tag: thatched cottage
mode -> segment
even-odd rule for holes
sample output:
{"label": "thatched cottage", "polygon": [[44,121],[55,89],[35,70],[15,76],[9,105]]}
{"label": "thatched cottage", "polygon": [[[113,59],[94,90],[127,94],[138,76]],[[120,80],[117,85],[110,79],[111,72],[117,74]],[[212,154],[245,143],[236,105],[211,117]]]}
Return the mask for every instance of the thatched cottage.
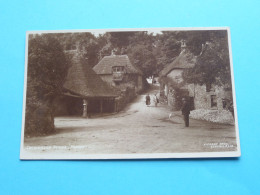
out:
{"label": "thatched cottage", "polygon": [[62,101],[64,106],[67,110],[67,114],[72,115],[77,115],[81,114],[86,117],[93,113],[114,112],[115,108],[115,99],[117,96],[114,89],[101,79],[91,68],[81,61],[81,57],[77,50],[73,50],[68,52],[72,55],[72,66],[69,68],[67,76],[63,86],[64,93],[63,91],[64,96]]}
{"label": "thatched cottage", "polygon": [[107,56],[103,57],[100,61],[93,69],[102,79],[104,81],[115,87],[123,89],[127,87],[134,87],[136,93],[143,89],[143,80],[142,75],[143,75],[141,71],[131,63],[127,55],[114,55],[112,54],[111,56]]}
{"label": "thatched cottage", "polygon": [[[193,68],[195,65],[198,56],[194,56],[186,47],[186,43],[183,41],[181,45],[181,53],[173,61],[173,62],[166,66],[160,73],[160,89],[161,95],[167,98],[168,105],[174,110],[180,109],[181,101],[182,97],[184,96],[190,100],[191,107],[194,109],[217,109],[219,110],[226,109],[228,103],[232,98],[232,93],[231,89],[228,89],[223,86],[209,85],[188,84],[182,83],[183,79],[182,74],[185,69]],[[176,95],[177,92],[176,87],[178,87],[178,93],[182,95]]]}

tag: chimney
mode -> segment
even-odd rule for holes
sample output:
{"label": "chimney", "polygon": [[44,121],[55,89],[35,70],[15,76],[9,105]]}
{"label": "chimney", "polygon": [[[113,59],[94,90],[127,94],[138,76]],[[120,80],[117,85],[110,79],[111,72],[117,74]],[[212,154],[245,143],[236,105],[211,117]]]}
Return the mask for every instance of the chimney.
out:
{"label": "chimney", "polygon": [[186,41],[185,40],[181,40],[181,52],[185,51],[186,47]]}
{"label": "chimney", "polygon": [[112,49],[111,54],[111,56],[115,56],[116,49]]}

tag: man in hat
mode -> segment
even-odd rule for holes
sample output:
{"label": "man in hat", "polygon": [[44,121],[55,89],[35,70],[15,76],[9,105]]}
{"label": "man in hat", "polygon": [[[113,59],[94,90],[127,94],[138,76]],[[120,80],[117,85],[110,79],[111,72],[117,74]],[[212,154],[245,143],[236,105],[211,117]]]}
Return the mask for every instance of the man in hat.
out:
{"label": "man in hat", "polygon": [[190,107],[189,103],[186,98],[182,98],[183,103],[181,111],[182,111],[182,114],[184,117],[185,126],[188,127],[189,127],[189,121]]}

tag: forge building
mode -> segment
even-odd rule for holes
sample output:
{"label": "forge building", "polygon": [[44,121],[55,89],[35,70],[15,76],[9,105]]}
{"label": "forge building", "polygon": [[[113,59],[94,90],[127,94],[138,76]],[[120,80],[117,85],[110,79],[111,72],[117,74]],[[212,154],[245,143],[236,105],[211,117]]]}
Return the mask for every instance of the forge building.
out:
{"label": "forge building", "polygon": [[[160,73],[160,92],[161,96],[165,97],[169,106],[174,110],[180,110],[181,100],[184,97],[189,98],[192,109],[213,109],[222,110],[227,108],[229,102],[232,101],[232,90],[230,86],[205,85],[191,84],[185,84],[181,85],[183,79],[182,74],[185,69],[189,69],[194,67],[197,60],[197,56],[194,56],[186,47],[186,43],[183,41],[181,45],[181,53],[174,59],[172,63],[168,64]],[[176,95],[176,90],[174,89],[179,83],[179,92],[181,96]],[[202,48],[205,50],[210,47],[210,43],[208,43]]]}
{"label": "forge building", "polygon": [[72,64],[68,71],[66,79],[63,86],[63,92],[64,96],[57,101],[57,105],[59,105],[57,111],[58,115],[83,115],[83,117],[87,117],[91,114],[109,112],[114,112],[116,108],[115,107],[115,99],[117,95],[114,89],[101,79],[88,65],[83,62],[79,53],[77,50],[66,51],[72,56]]}

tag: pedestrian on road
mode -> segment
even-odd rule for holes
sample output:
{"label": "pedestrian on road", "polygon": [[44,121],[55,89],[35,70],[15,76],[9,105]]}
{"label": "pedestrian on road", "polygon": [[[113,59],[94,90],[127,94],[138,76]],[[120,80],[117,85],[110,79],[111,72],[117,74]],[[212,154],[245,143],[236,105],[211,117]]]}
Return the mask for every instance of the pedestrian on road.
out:
{"label": "pedestrian on road", "polygon": [[158,103],[159,103],[159,100],[156,95],[156,93],[153,98],[153,99],[155,106],[156,108]]}
{"label": "pedestrian on road", "polygon": [[185,126],[188,127],[189,127],[189,121],[190,107],[189,103],[186,98],[182,98],[183,104],[181,110],[182,110],[182,114],[184,117]]}
{"label": "pedestrian on road", "polygon": [[146,105],[149,106],[150,104],[150,97],[148,93],[146,96]]}

